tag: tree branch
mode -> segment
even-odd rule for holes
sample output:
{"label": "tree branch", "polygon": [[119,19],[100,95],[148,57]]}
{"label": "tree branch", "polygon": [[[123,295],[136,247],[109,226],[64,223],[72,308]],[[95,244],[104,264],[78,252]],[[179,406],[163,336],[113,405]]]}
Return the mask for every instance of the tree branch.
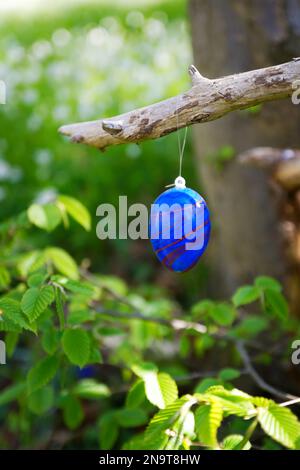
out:
{"label": "tree branch", "polygon": [[272,395],[282,399],[297,400],[299,399],[299,397],[282,391],[268,384],[258,373],[253,366],[249,355],[242,341],[237,341],[236,346],[243,363],[245,367],[246,372],[250,375],[256,384],[263,390],[271,394]]}
{"label": "tree branch", "polygon": [[61,133],[71,138],[73,142],[86,144],[103,150],[107,147],[130,142],[136,143],[150,139],[155,139],[175,131],[180,128],[197,123],[212,121],[221,117],[232,111],[247,108],[263,102],[289,97],[293,92],[293,84],[300,76],[300,58],[296,58],[292,61],[279,65],[246,72],[216,79],[209,79],[202,76],[194,66],[190,66],[189,71],[192,81],[192,88],[187,92],[158,103],[107,119],[64,125],[59,129]]}

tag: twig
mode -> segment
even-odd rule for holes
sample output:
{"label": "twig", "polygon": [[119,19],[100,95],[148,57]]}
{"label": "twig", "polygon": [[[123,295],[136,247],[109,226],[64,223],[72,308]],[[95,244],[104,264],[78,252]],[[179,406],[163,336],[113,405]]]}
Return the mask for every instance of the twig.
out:
{"label": "twig", "polygon": [[280,403],[280,406],[284,407],[289,406],[300,403],[300,398],[296,398],[282,403]]}
{"label": "twig", "polygon": [[99,306],[95,306],[94,309],[97,313],[107,316],[118,318],[127,319],[138,319],[144,321],[164,325],[170,327],[175,330],[180,331],[180,330],[193,329],[199,333],[203,334],[207,332],[207,328],[204,324],[184,320],[180,319],[167,319],[160,317],[149,317],[139,312],[126,313],[108,309],[105,309]]}
{"label": "twig", "polygon": [[192,80],[192,88],[187,92],[164,101],[117,116],[107,119],[64,125],[58,130],[63,134],[70,137],[72,142],[83,143],[103,150],[107,147],[130,142],[139,142],[150,139],[155,139],[175,131],[179,128],[185,127],[193,124],[215,120],[233,111],[250,107],[263,102],[285,98],[293,94],[293,83],[300,77],[300,59],[295,60],[279,65],[246,72],[216,79],[209,79],[202,76],[195,67],[191,66],[189,70]]}
{"label": "twig", "polygon": [[237,341],[236,344],[237,349],[242,360],[248,373],[254,381],[261,389],[266,391],[272,395],[279,398],[295,400],[300,398],[296,396],[282,391],[268,384],[258,373],[253,366],[249,355],[242,341]]}

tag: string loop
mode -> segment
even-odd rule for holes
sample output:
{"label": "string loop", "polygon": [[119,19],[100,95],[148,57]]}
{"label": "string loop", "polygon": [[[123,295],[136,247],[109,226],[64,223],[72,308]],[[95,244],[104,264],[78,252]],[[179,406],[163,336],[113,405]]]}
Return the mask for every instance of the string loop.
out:
{"label": "string loop", "polygon": [[[179,161],[179,174],[174,183],[167,185],[166,188],[176,186],[181,187],[177,185],[180,177],[184,181],[184,185],[185,185],[185,181],[182,177],[182,169],[183,157],[186,144],[187,134],[187,127],[185,127],[184,135],[182,145],[181,143],[181,139],[179,127],[179,116],[178,112],[179,106],[179,99],[177,99],[176,119],[177,119],[177,137],[178,141]],[[176,185],[176,181],[177,179],[177,183]]]}

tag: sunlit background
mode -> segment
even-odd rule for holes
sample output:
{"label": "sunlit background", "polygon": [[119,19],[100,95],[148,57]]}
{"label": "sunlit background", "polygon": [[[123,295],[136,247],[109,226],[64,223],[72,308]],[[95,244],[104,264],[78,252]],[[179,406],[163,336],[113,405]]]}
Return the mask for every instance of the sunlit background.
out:
{"label": "sunlit background", "polygon": [[[163,99],[183,91],[189,87],[188,65],[193,61],[186,12],[186,2],[181,0],[80,1],[76,0],[44,2],[46,1],[0,1],[1,14],[0,29],[3,44],[0,53],[0,78],[7,84],[7,104],[0,108],[0,185],[1,218],[18,213],[34,201],[47,201],[59,192],[79,197],[93,214],[94,230],[86,235],[75,230],[67,233],[59,229],[52,235],[58,244],[65,246],[80,260],[87,257],[91,260],[93,269],[124,275],[132,281],[149,281],[154,275],[168,285],[173,282],[158,264],[147,241],[119,241],[101,242],[95,237],[96,207],[103,202],[116,203],[120,194],[127,194],[130,202],[142,202],[150,205],[165,186],[173,181],[178,172],[178,147],[176,134],[140,145],[131,144],[110,149],[102,155],[97,150],[70,144],[56,131],[61,124],[110,116]],[[188,143],[184,159],[184,173],[191,185],[195,184],[189,131]],[[184,276],[188,282],[198,282],[204,272],[201,266],[197,274]],[[36,232],[33,245],[47,243],[43,234]]]}

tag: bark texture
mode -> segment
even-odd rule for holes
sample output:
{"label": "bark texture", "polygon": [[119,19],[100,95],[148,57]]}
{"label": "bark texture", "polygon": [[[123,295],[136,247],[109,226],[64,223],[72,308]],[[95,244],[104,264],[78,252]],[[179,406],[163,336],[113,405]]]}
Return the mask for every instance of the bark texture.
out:
{"label": "bark texture", "polygon": [[[296,148],[300,146],[300,106],[293,105],[290,99],[280,102],[266,103],[254,113],[245,111],[229,114],[221,120],[194,127],[198,167],[212,212],[214,238],[210,245],[210,253],[213,260],[214,272],[214,292],[220,295],[229,295],[238,285],[251,281],[257,274],[267,274],[286,280],[288,265],[283,253],[282,238],[279,229],[277,206],[267,181],[268,177],[264,171],[241,165],[234,159],[226,163],[221,171],[212,164],[212,160],[217,159],[223,145],[232,147],[236,155],[253,147],[264,146]],[[268,66],[283,61],[291,60],[299,52],[300,38],[300,0],[251,0],[244,2],[237,0],[190,0],[190,12],[195,60],[196,66],[208,77],[213,77],[217,74],[239,73],[248,70]]]}
{"label": "bark texture", "polygon": [[295,59],[287,63],[258,70],[252,70],[244,73],[211,80],[202,76],[194,66],[190,66],[189,70],[192,80],[192,88],[187,92],[163,101],[108,119],[64,125],[60,129],[61,133],[70,137],[73,142],[87,144],[103,150],[109,146],[158,138],[186,126],[199,122],[205,122],[217,119],[232,111],[246,108],[264,102],[288,97],[294,92],[293,86],[300,75],[300,59]]}

